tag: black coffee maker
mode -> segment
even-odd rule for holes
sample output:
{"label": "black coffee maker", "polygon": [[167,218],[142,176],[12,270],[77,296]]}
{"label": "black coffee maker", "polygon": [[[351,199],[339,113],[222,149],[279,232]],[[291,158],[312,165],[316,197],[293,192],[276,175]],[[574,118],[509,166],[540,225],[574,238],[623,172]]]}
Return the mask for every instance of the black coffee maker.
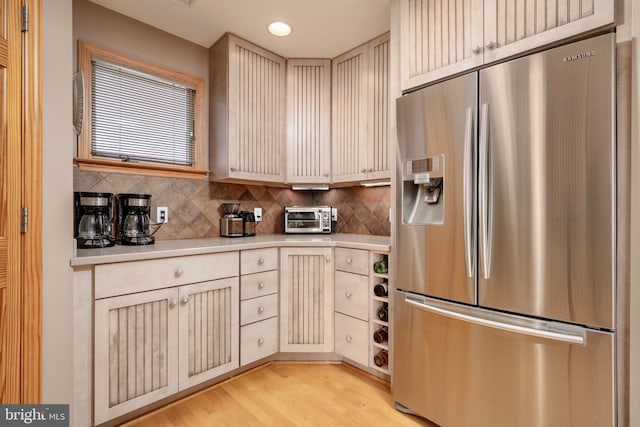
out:
{"label": "black coffee maker", "polygon": [[78,248],[101,248],[114,246],[115,240],[112,233],[113,193],[95,192],[74,192],[74,236],[76,239]]}
{"label": "black coffee maker", "polygon": [[125,245],[146,245],[153,244],[155,239],[150,231],[150,217],[151,195],[145,194],[133,194],[123,193],[118,195],[118,243]]}

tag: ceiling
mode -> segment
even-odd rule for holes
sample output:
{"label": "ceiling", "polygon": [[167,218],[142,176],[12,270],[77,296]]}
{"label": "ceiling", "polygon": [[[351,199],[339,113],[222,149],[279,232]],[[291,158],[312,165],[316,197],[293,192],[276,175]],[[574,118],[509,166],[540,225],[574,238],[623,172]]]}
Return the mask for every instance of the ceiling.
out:
{"label": "ceiling", "polygon": [[[389,30],[389,14],[390,0],[134,0],[90,0],[95,3],[160,29],[208,48],[221,36],[228,31],[282,56],[290,58],[332,58]],[[294,28],[290,36],[277,38],[266,31],[267,24],[276,19],[289,23]]]}

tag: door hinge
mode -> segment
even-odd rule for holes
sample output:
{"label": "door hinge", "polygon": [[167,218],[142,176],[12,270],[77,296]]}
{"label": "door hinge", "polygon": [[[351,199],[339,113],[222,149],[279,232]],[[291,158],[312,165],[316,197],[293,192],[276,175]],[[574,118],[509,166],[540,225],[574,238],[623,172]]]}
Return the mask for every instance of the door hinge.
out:
{"label": "door hinge", "polygon": [[22,9],[22,29],[21,27],[22,32],[28,32],[29,26],[29,16],[28,7],[27,5],[23,5],[21,11]]}
{"label": "door hinge", "polygon": [[22,207],[21,210],[21,232],[25,234],[28,230],[28,207]]}

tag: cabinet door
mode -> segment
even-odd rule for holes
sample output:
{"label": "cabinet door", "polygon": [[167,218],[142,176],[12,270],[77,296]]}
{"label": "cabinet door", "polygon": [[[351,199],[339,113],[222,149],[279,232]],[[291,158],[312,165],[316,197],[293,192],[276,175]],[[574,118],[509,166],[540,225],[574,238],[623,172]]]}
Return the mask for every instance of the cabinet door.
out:
{"label": "cabinet door", "polygon": [[333,315],[332,311],[333,295],[333,265],[331,248],[282,248],[281,253],[281,265],[280,320],[280,352],[329,352],[333,350]]}
{"label": "cabinet door", "polygon": [[614,23],[614,2],[610,0],[539,0],[535,2],[522,0],[485,1],[484,44],[484,62],[491,62],[555,42],[573,36],[591,31]]}
{"label": "cabinet door", "polygon": [[332,174],[334,183],[341,182],[357,181],[366,179],[367,163],[366,143],[367,139],[367,108],[369,84],[368,74],[368,45],[365,44],[334,59],[332,68]]}
{"label": "cabinet door", "polygon": [[95,328],[94,351],[95,358],[94,387],[95,399],[94,410],[95,424],[99,424],[170,395],[178,391],[177,365],[178,359],[177,337],[178,329],[178,292],[176,288],[171,288],[99,300],[95,301]]}
{"label": "cabinet door", "polygon": [[400,0],[401,54],[401,90],[407,90],[482,65],[483,25],[483,0]]}
{"label": "cabinet door", "polygon": [[239,334],[239,287],[238,278],[225,279],[183,286],[179,288],[180,297],[179,372],[179,386],[180,390],[187,388],[239,367],[239,350],[238,346]]}
{"label": "cabinet door", "polygon": [[319,59],[289,59],[287,63],[287,136],[286,140],[287,150],[287,183],[330,183],[330,95],[331,61]]}
{"label": "cabinet door", "polygon": [[236,37],[229,35],[229,66],[228,83],[229,109],[228,113],[229,127],[228,131],[229,157],[229,178],[278,182],[284,182],[284,148],[285,134],[284,130],[285,110],[285,59]]}
{"label": "cabinet door", "polygon": [[388,134],[389,116],[389,33],[372,40],[369,44],[369,89],[368,118],[367,159],[367,179],[386,179],[390,177],[389,132]]}

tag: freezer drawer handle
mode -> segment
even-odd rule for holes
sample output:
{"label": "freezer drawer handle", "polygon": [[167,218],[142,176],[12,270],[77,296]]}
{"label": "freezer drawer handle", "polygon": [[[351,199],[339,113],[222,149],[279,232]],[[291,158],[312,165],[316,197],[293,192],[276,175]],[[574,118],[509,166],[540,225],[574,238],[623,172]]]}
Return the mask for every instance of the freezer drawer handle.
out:
{"label": "freezer drawer handle", "polygon": [[427,304],[419,298],[408,295],[405,295],[405,302],[424,310],[452,318],[483,326],[515,333],[524,334],[537,337],[570,343],[570,344],[585,345],[585,337],[557,332],[540,330],[532,328],[475,317]]}

